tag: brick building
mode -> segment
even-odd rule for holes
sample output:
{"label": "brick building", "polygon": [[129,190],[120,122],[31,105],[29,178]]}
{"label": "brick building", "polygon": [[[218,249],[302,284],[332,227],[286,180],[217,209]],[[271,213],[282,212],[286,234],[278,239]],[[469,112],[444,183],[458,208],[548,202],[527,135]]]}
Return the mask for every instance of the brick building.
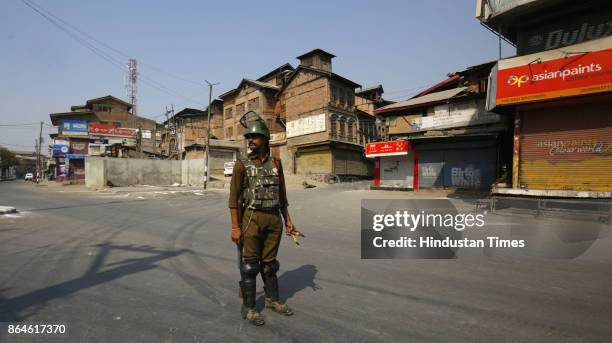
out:
{"label": "brick building", "polygon": [[[185,108],[164,122],[161,138],[161,150],[163,155],[171,159],[182,159],[193,158],[202,158],[207,139],[208,115],[208,109],[201,110],[190,108]],[[223,139],[223,101],[216,99],[211,102],[211,114],[210,118],[211,126],[211,139]]]}
{"label": "brick building", "polygon": [[322,178],[354,176],[361,177],[371,175],[372,165],[365,158],[363,152],[363,132],[360,128],[365,121],[373,122],[371,116],[365,112],[358,114],[355,108],[355,89],[361,85],[332,72],[332,59],[336,56],[321,49],[315,49],[297,57],[301,62],[278,92],[279,105],[277,109],[280,117],[286,120],[286,146],[287,152],[286,169],[298,174],[308,174]]}
{"label": "brick building", "polygon": [[276,97],[277,93],[288,77],[294,70],[290,64],[286,63],[256,79],[242,79],[237,87],[219,96],[223,101],[223,135],[224,139],[242,141],[243,139],[244,128],[239,122],[242,115],[249,110],[253,110],[259,114],[265,121],[271,133],[281,133],[285,131],[283,124],[279,119],[275,110],[277,103]]}
{"label": "brick building", "polygon": [[159,147],[161,140],[161,134],[158,130],[158,124],[153,120],[133,115],[130,111],[132,105],[118,98],[109,95],[104,97],[87,100],[85,105],[71,106],[70,112],[51,113],[50,117],[52,124],[58,127],[58,133],[50,135],[53,140],[52,150],[56,168],[55,173],[59,181],[67,178],[78,181],[84,179],[84,157],[90,156],[131,157],[135,158],[156,157],[160,154]]}

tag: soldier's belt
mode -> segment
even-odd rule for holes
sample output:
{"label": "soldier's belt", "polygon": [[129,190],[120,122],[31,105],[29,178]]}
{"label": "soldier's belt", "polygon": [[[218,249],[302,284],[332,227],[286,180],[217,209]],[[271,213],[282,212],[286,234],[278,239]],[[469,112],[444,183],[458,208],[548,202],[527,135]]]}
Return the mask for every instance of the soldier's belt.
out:
{"label": "soldier's belt", "polygon": [[247,208],[246,211],[257,212],[257,211],[261,212],[272,213],[277,213],[280,209],[280,207],[275,207],[271,208]]}

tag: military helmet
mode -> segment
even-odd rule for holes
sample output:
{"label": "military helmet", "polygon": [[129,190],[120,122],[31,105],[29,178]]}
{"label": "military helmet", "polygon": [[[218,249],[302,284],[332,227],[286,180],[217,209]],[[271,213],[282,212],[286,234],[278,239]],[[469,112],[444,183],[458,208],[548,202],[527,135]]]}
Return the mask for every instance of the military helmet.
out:
{"label": "military helmet", "polygon": [[270,139],[270,134],[269,130],[267,126],[263,120],[255,120],[248,126],[243,134],[246,139],[249,135],[258,134],[262,135],[268,139]]}

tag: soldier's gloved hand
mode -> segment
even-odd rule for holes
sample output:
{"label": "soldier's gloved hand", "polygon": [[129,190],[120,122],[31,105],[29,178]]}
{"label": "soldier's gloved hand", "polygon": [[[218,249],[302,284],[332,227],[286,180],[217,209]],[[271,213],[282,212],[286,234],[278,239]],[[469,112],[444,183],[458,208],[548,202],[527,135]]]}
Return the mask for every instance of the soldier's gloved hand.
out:
{"label": "soldier's gloved hand", "polygon": [[231,231],[231,239],[234,243],[239,244],[240,244],[241,236],[241,228],[239,227],[233,227]]}
{"label": "soldier's gloved hand", "polygon": [[287,223],[286,226],[285,231],[286,235],[291,236],[294,232],[296,230],[292,223]]}

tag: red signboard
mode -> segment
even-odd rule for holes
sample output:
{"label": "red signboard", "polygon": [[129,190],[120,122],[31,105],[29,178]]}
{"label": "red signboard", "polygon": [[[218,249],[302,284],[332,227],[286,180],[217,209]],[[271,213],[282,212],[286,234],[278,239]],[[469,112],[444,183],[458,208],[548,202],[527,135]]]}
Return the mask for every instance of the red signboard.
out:
{"label": "red signboard", "polygon": [[543,61],[536,59],[532,63],[511,68],[499,70],[497,76],[496,105],[504,105],[545,100],[556,98],[590,94],[612,91],[612,49],[573,54],[553,60]]}
{"label": "red signboard", "polygon": [[404,140],[396,140],[398,141],[378,142],[370,143],[366,144],[366,157],[370,158],[374,157],[387,156],[403,155],[407,155],[409,147],[409,143]]}
{"label": "red signboard", "polygon": [[135,137],[137,133],[137,130],[128,128],[123,128],[117,127],[111,124],[89,124],[89,134],[94,135],[106,136],[129,137]]}

